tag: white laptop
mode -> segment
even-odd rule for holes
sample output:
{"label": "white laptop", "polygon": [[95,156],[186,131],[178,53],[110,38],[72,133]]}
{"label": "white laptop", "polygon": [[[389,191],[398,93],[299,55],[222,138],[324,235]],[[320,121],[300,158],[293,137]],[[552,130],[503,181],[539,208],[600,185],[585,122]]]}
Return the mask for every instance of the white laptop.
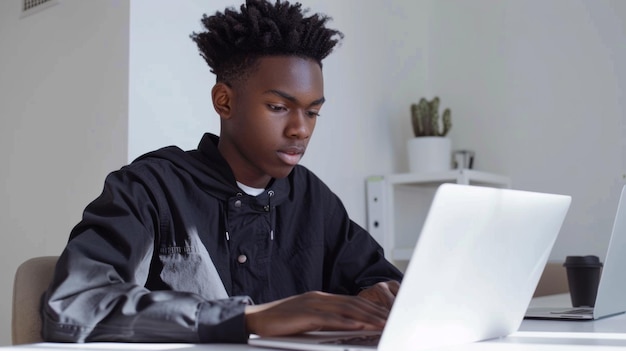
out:
{"label": "white laptop", "polygon": [[[384,330],[377,345],[361,345],[371,338],[364,336],[353,338],[357,333],[323,332],[283,337],[250,337],[249,345],[297,350],[368,350],[395,351],[414,350],[468,343],[505,336],[517,330],[522,320],[571,202],[571,197],[567,196],[454,184],[443,184],[437,190]],[[356,340],[354,344],[347,339]]]}
{"label": "white laptop", "polygon": [[626,312],[626,281],[625,277],[626,267],[626,185],[622,189],[619,201],[607,252],[603,265],[595,302],[593,308],[574,308],[571,306],[537,308],[529,308],[526,314],[526,318],[547,319],[578,320],[583,319],[596,319]]}

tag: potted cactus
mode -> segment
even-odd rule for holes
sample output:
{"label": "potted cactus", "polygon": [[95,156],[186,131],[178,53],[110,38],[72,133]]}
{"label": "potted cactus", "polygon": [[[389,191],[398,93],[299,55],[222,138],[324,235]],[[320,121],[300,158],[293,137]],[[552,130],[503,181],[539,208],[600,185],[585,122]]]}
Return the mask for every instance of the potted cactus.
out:
{"label": "potted cactus", "polygon": [[411,105],[411,118],[413,130],[415,137],[409,140],[408,145],[409,167],[410,171],[415,173],[428,172],[445,171],[451,169],[451,140],[446,136],[452,127],[450,109],[446,108],[443,112],[442,117],[442,125],[439,124],[440,117],[439,110],[440,101],[438,97],[435,97],[429,101],[424,98],[420,99],[419,103]]}

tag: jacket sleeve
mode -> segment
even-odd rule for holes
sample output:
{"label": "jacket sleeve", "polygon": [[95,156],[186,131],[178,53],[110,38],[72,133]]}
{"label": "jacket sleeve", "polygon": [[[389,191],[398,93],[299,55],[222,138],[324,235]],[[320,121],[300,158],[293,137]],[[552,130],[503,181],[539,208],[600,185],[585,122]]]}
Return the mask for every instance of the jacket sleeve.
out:
{"label": "jacket sleeve", "polygon": [[73,229],[66,247],[59,259],[53,280],[42,300],[42,333],[45,340],[63,342],[115,341],[136,342],[246,342],[248,337],[245,326],[244,307],[252,302],[246,297],[234,297],[211,301],[205,299],[194,293],[159,289],[151,290],[145,287],[154,253],[156,237],[160,228],[159,210],[155,195],[146,184],[146,180],[133,173],[122,170],[108,175],[102,194],[85,209],[82,221]]}
{"label": "jacket sleeve", "polygon": [[394,280],[401,282],[403,274],[391,263],[386,259],[382,248],[368,232],[350,219],[346,210],[337,195],[332,194],[328,197],[327,212],[328,219],[325,230],[327,234],[325,241],[326,251],[330,253],[326,259],[324,269],[328,282],[328,291],[333,293],[356,294],[362,290],[379,282]]}

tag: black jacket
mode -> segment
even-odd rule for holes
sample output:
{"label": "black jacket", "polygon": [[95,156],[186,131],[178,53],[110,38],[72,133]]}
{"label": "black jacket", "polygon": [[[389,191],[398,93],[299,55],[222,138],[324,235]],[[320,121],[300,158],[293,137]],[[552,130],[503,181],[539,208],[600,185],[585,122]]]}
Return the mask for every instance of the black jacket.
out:
{"label": "black jacket", "polygon": [[231,170],[217,150],[217,137],[206,133],[197,150],[185,152],[175,147],[168,147],[145,155],[107,177],[102,194],[85,209],[82,220],[73,230],[57,265],[53,282],[42,299],[43,337],[49,341],[78,342],[95,341],[168,342],[247,342],[243,311],[247,303],[262,303],[313,290],[344,294],[357,294],[361,289],[382,281],[401,279],[401,273],[383,257],[382,249],[365,230],[350,220],[340,200],[311,171],[297,165],[287,178],[274,180],[263,193],[255,197],[243,193],[237,186]]}

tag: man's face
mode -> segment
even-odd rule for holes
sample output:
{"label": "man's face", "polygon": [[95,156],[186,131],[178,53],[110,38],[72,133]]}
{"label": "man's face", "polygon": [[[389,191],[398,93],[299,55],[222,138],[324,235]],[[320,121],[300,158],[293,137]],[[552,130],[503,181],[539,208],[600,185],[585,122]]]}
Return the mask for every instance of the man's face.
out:
{"label": "man's face", "polygon": [[291,56],[262,57],[252,73],[231,89],[230,112],[227,117],[221,113],[222,123],[219,149],[231,167],[238,181],[253,187],[264,188],[272,178],[282,178],[287,176],[303,156],[315,126],[317,116],[324,101],[322,70],[318,63],[312,60]]}

